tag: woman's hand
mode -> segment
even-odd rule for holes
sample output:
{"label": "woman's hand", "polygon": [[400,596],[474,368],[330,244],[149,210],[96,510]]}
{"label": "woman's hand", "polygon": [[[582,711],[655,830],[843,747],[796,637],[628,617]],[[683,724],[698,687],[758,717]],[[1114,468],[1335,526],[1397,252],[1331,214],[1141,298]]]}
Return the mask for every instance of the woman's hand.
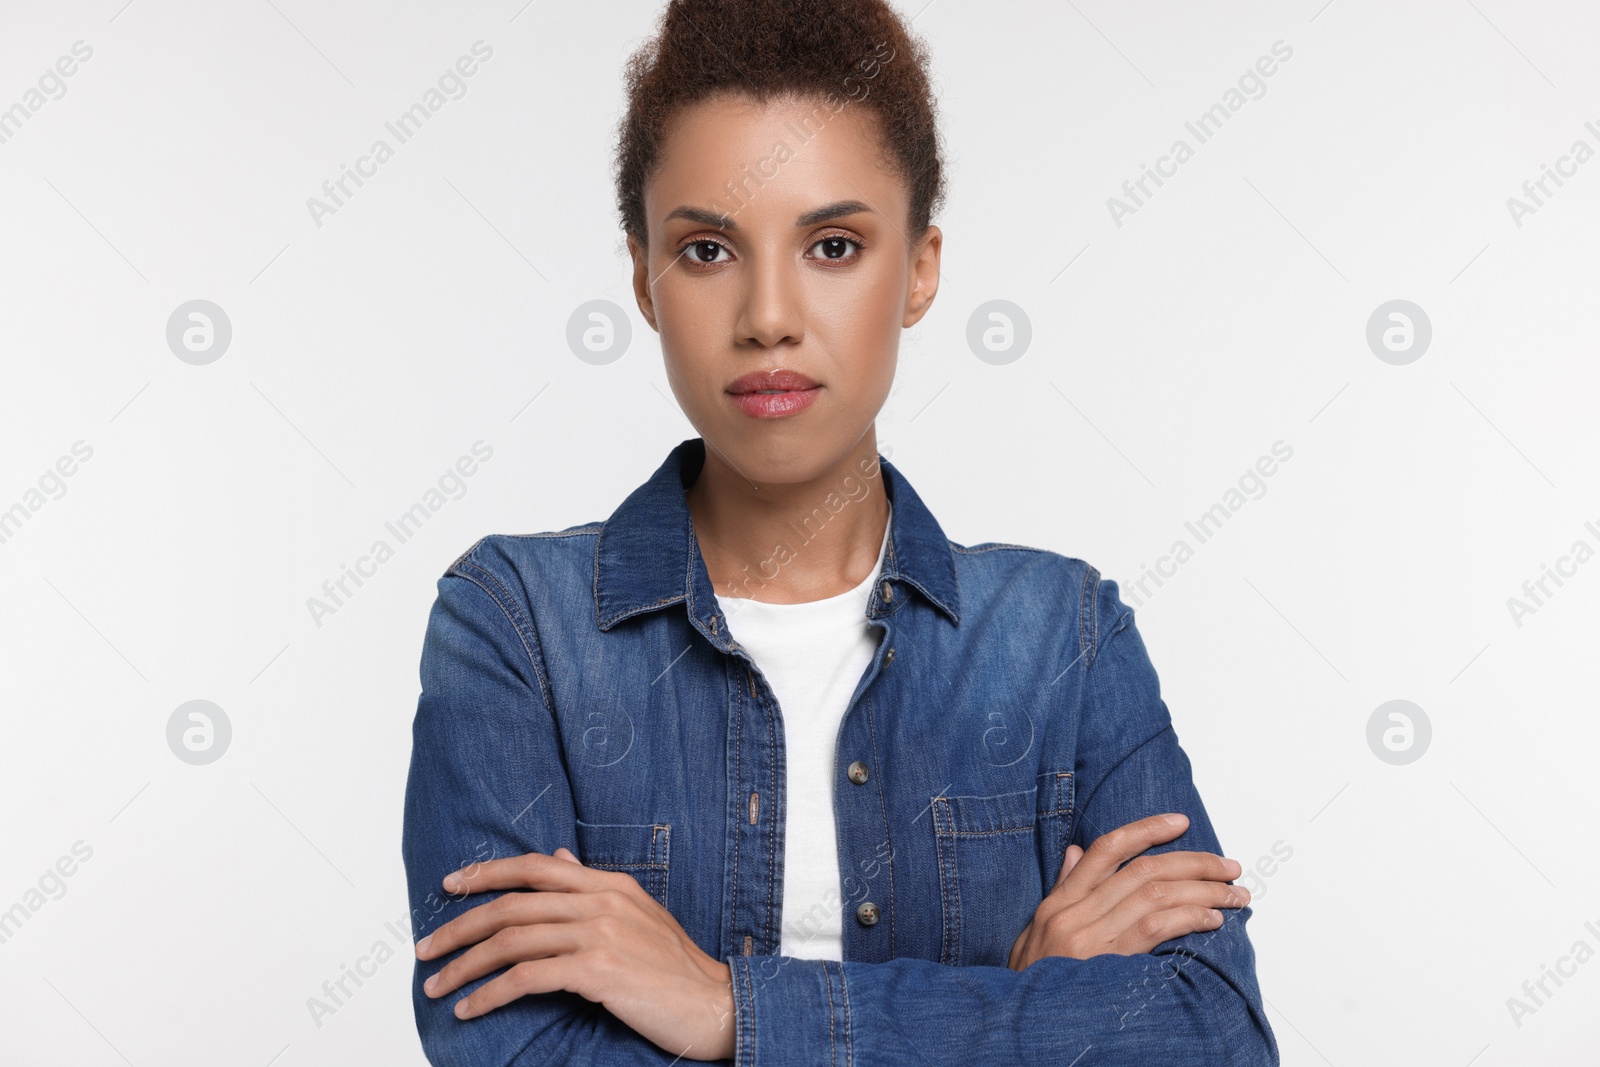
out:
{"label": "woman's hand", "polygon": [[444,878],[444,889],[453,894],[503,890],[540,890],[536,892],[508,892],[447,922],[415,946],[418,959],[434,959],[471,944],[423,985],[428,997],[441,997],[501,968],[506,971],[455,1003],[455,1015],[464,1019],[484,1014],[527,994],[567,990],[599,1003],[642,1036],[669,1052],[693,1060],[731,1059],[734,1055],[733,1003],[730,967],[701,951],[669,911],[647,893],[629,874],[588,868],[563,847],[554,854],[533,853],[483,862]]}
{"label": "woman's hand", "polygon": [[1210,853],[1182,851],[1143,856],[1144,850],[1180,836],[1189,822],[1180,812],[1138,820],[1100,836],[1086,852],[1075,844],[1068,847],[1059,877],[1013,946],[1007,966],[1020,971],[1045,955],[1086,959],[1105,952],[1127,955],[1148,952],[1166,940],[1221,926],[1223,914],[1216,908],[1245,906],[1251,898],[1246,888],[1225,884],[1242,873],[1239,863]]}

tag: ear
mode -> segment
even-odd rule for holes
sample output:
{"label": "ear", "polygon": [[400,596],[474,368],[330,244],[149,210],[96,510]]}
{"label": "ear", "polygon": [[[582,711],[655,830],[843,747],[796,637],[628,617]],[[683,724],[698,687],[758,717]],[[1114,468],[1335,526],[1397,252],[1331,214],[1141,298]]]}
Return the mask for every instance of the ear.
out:
{"label": "ear", "polygon": [[912,252],[903,327],[908,328],[916,324],[923,317],[937,293],[940,277],[939,271],[942,247],[942,231],[936,226],[931,226]]}
{"label": "ear", "polygon": [[648,251],[631,233],[627,238],[627,247],[633,263],[633,274],[632,285],[641,314],[653,329],[659,332],[654,312],[653,298],[650,292],[649,258]]}

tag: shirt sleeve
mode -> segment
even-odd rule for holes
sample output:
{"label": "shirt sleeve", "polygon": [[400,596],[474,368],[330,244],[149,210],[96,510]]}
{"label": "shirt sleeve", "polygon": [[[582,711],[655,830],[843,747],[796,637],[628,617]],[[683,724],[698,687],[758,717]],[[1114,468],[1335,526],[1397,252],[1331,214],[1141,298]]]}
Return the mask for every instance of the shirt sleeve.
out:
{"label": "shirt sleeve", "polygon": [[[460,914],[497,897],[498,891],[452,897],[440,885],[445,874],[474,862],[566,847],[577,853],[572,797],[546,687],[536,633],[523,611],[492,574],[471,561],[469,552],[441,579],[426,630],[420,668],[422,689],[413,726],[413,746],[405,797],[402,847],[414,938],[419,939]],[[678,1061],[599,1005],[567,991],[524,996],[481,1017],[461,1021],[453,1013],[455,1001],[503,972],[495,972],[437,1000],[424,994],[421,983],[466,948],[442,958],[414,963],[412,998],[418,1032],[428,1061],[438,1067],[522,1067],[536,1064],[609,1065],[671,1064]]]}
{"label": "shirt sleeve", "polygon": [[[1175,1067],[1278,1067],[1278,1047],[1263,1010],[1247,928],[1251,908],[1223,909],[1222,926],[1169,940],[1145,954],[1041,958],[1021,972],[994,966],[951,967],[909,957],[876,963],[806,960],[778,955],[733,957],[737,1067],[858,1064],[954,1067],[976,1063],[1058,1063],[1084,1067],[1159,1063]],[[1084,625],[1100,637],[1086,669],[1075,773],[1082,807],[1071,839],[1085,849],[1101,834],[1138,819],[1169,811],[1184,812],[1191,822],[1182,836],[1147,851],[1222,851],[1194,784],[1189,760],[1179,744],[1143,642],[1112,581],[1100,582]]]}

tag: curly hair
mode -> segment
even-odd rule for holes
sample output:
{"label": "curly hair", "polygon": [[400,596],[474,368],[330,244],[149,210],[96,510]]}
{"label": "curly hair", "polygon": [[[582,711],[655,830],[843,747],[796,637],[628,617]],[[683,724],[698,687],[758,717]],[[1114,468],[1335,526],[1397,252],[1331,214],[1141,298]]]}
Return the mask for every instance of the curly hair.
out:
{"label": "curly hair", "polygon": [[937,109],[930,85],[927,48],[885,0],[670,0],[657,22],[657,33],[636,50],[626,63],[627,110],[619,124],[614,163],[617,201],[623,233],[648,246],[643,190],[655,171],[670,122],[686,107],[727,93],[765,104],[776,98],[820,101],[820,121],[852,104],[875,116],[886,163],[899,171],[909,194],[908,242],[923,237],[944,197],[945,181]]}

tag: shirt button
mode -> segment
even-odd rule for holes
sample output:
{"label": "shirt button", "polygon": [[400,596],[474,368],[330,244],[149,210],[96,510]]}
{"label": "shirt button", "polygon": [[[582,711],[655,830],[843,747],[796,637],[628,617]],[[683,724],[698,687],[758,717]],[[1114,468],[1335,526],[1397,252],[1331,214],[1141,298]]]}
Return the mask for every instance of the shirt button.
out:
{"label": "shirt button", "polygon": [[891,602],[893,598],[893,588],[888,580],[883,580],[881,584],[881,591],[882,599],[886,602]]}
{"label": "shirt button", "polygon": [[895,655],[895,649],[891,646],[886,653],[884,661],[885,665],[892,663]]}
{"label": "shirt button", "polygon": [[847,770],[848,776],[852,782],[859,785],[865,783],[869,777],[869,771],[867,765],[862,761],[858,760],[851,763]]}
{"label": "shirt button", "polygon": [[861,903],[856,910],[856,916],[860,924],[864,926],[873,926],[879,921],[879,907],[874,903],[869,901]]}

